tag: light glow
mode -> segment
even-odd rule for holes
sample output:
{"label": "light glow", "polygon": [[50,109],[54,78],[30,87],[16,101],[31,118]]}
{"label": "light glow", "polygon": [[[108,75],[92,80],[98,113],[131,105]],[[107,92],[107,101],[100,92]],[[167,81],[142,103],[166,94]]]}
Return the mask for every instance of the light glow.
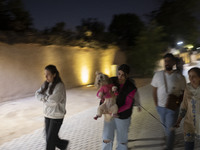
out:
{"label": "light glow", "polygon": [[[95,74],[96,70],[97,71],[101,72],[109,76],[111,75],[111,66],[113,62],[114,57],[116,50],[113,48],[107,49],[106,51],[104,50],[96,50],[85,48],[79,48],[80,50],[75,52],[73,59],[74,62],[73,63],[74,72],[76,75],[75,79],[77,80],[78,84],[82,85],[86,85],[90,84],[94,82]],[[97,63],[97,62],[101,62],[99,64],[99,67],[94,65],[99,63]],[[95,55],[99,58],[94,57]]]}
{"label": "light glow", "polygon": [[185,45],[184,47],[189,49],[189,50],[193,48],[194,46],[191,44],[187,44],[189,45]]}
{"label": "light glow", "polygon": [[86,84],[88,82],[89,78],[89,71],[87,67],[85,66],[83,66],[81,70],[81,77],[82,83]]}
{"label": "light glow", "polygon": [[116,76],[117,74],[117,65],[111,65],[111,76]]}
{"label": "light glow", "polygon": [[177,41],[177,45],[182,45],[183,43],[183,41],[179,41],[178,43]]}
{"label": "light glow", "polygon": [[110,76],[110,69],[109,68],[105,68],[105,70],[104,71],[106,75]]}

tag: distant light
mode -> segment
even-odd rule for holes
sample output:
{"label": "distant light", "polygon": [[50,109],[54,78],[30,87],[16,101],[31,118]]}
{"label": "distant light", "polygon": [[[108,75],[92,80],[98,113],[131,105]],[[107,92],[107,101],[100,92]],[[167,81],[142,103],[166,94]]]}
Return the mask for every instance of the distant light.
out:
{"label": "distant light", "polygon": [[183,41],[179,41],[178,43],[177,41],[177,45],[182,45],[183,43]]}
{"label": "distant light", "polygon": [[187,47],[189,48],[190,49],[191,49],[195,46],[192,45]]}
{"label": "distant light", "polygon": [[176,50],[178,51],[174,51],[173,54],[173,55],[177,55],[180,54],[180,51]]}
{"label": "distant light", "polygon": [[92,32],[91,31],[87,31],[86,30],[85,35],[89,37],[92,36]]}
{"label": "distant light", "polygon": [[185,45],[184,47],[190,49],[192,49],[194,46],[191,44],[187,44],[189,45]]}
{"label": "distant light", "polygon": [[200,47],[195,48],[198,49],[200,49]]}

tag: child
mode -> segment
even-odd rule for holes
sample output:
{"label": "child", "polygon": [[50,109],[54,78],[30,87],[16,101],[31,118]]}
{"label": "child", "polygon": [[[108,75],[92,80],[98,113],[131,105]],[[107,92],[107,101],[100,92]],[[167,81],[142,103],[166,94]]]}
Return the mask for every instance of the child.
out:
{"label": "child", "polygon": [[194,145],[195,137],[200,137],[200,68],[196,67],[192,68],[188,71],[188,72],[190,83],[188,83],[184,93],[184,96],[182,104],[181,104],[179,117],[175,125],[175,127],[179,127],[181,121],[184,117],[184,134],[185,146],[185,150],[192,150],[194,149]]}

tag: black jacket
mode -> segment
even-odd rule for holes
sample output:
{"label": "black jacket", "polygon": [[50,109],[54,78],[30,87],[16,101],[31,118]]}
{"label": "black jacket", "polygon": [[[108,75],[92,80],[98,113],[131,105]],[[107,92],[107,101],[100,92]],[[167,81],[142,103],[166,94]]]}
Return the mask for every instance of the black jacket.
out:
{"label": "black jacket", "polygon": [[[125,103],[127,95],[135,89],[137,90],[137,89],[134,83],[131,79],[128,78],[125,83],[123,87],[122,88],[121,90],[120,88],[120,84],[118,82],[118,78],[116,77],[112,77],[111,80],[115,86],[117,86],[119,90],[119,95],[117,96],[116,103],[118,107],[118,108],[122,107]],[[130,117],[131,116],[134,102],[134,98],[133,101],[133,103],[131,107],[131,108],[128,109],[122,112],[118,113],[120,119],[126,119]]]}

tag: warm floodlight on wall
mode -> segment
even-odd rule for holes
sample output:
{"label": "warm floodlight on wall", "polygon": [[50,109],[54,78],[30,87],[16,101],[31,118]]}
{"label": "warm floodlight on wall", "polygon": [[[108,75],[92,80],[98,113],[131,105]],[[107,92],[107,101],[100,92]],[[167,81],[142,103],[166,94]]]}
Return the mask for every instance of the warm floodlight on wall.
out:
{"label": "warm floodlight on wall", "polygon": [[86,84],[88,82],[89,78],[89,71],[87,67],[85,66],[83,66],[81,70],[81,75],[82,83]]}

